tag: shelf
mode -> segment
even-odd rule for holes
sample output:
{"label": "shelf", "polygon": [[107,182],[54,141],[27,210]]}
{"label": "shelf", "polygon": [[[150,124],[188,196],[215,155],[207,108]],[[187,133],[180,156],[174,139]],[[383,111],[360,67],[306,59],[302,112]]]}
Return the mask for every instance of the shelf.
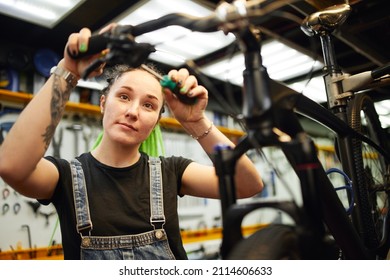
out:
{"label": "shelf", "polygon": [[0,260],[56,260],[63,260],[63,250],[61,244],[57,244],[50,247],[43,247],[27,249],[19,248],[21,249],[12,250],[8,251],[0,252]]}
{"label": "shelf", "polygon": [[15,102],[20,103],[27,103],[32,99],[33,95],[31,94],[16,92],[11,91],[3,89],[0,89],[0,100]]}
{"label": "shelf", "polygon": [[[98,106],[85,103],[77,103],[68,101],[66,105],[65,109],[70,112],[75,112],[101,116],[100,106]],[[15,92],[3,89],[0,89],[0,100],[12,102],[17,103],[27,104],[33,97],[33,95],[27,93]],[[167,117],[163,117],[160,121],[161,127],[167,129],[183,131],[183,129],[180,124],[176,119]],[[245,132],[235,129],[231,129],[224,127],[218,126],[218,129],[228,137],[231,138],[235,138],[243,136]]]}
{"label": "shelf", "polygon": [[[27,104],[33,97],[33,96],[34,95],[25,93],[9,91],[9,90],[0,89],[0,100],[12,102],[19,103]],[[96,115],[101,115],[100,109],[98,106],[84,103],[67,102],[66,106],[66,110],[71,112],[75,112],[91,114]]]}
{"label": "shelf", "polygon": [[[165,117],[160,119],[160,125],[162,128],[169,129],[179,130],[183,131],[183,129],[180,124],[176,119],[167,117]],[[217,126],[218,129],[227,136],[227,137],[232,138],[240,137],[244,135],[244,132],[236,129],[230,129],[225,127],[219,126]]]}

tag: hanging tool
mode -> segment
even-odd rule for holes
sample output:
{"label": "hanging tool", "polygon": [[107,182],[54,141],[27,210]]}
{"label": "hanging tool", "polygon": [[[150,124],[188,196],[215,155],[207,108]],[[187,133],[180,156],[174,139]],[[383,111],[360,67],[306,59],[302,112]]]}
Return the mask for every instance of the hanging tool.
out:
{"label": "hanging tool", "polygon": [[30,259],[32,259],[33,258],[32,247],[31,233],[29,225],[23,225],[21,226],[23,230],[25,228],[27,229],[28,237],[29,246],[30,252],[29,251]]}
{"label": "hanging tool", "polygon": [[8,203],[4,203],[6,204],[3,204],[2,209],[2,215],[4,215],[8,212],[9,208],[10,208]]}
{"label": "hanging tool", "polygon": [[186,94],[181,94],[177,83],[171,80],[167,74],[163,76],[158,73],[146,65],[142,63],[141,68],[143,69],[154,76],[159,80],[162,87],[170,89],[181,102],[188,105],[192,105],[196,103],[197,99],[198,98],[192,98],[190,97]]}
{"label": "hanging tool", "polygon": [[90,118],[86,118],[85,122],[86,124],[82,132],[82,136],[85,144],[85,152],[86,152],[90,151],[91,147],[91,145],[90,144],[92,139],[96,139],[97,135],[96,130],[94,126],[94,119]]}
{"label": "hanging tool", "polygon": [[76,158],[79,154],[79,134],[82,129],[83,131],[83,126],[81,124],[75,123],[70,126],[69,126],[65,129],[72,130],[74,134],[74,155]]}
{"label": "hanging tool", "polygon": [[8,188],[4,188],[6,189],[3,189],[2,194],[3,200],[6,200],[10,194],[10,192]]}
{"label": "hanging tool", "polygon": [[18,202],[14,204],[13,209],[15,215],[17,215],[20,211],[21,207],[20,202],[19,204]]}
{"label": "hanging tool", "polygon": [[62,143],[63,133],[63,128],[61,127],[57,130],[59,130],[58,135],[58,141],[55,136],[54,138],[53,136],[52,142],[53,152],[53,156],[59,158],[60,158],[60,148]]}
{"label": "hanging tool", "polygon": [[32,209],[35,214],[35,215],[37,218],[38,210],[40,208],[41,204],[39,202],[35,201],[26,201],[27,204],[31,206]]}
{"label": "hanging tool", "polygon": [[45,213],[40,211],[39,214],[45,217],[46,221],[45,225],[48,226],[49,224],[49,220],[50,216],[51,216],[57,213],[56,211],[53,211],[49,213]]}

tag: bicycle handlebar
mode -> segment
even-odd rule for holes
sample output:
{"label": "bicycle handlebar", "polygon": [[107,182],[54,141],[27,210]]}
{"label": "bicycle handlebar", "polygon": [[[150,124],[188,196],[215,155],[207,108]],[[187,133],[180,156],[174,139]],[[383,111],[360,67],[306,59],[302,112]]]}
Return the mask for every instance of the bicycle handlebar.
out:
{"label": "bicycle handlebar", "polygon": [[91,55],[99,53],[105,49],[107,48],[107,46],[111,41],[108,35],[109,34],[103,33],[105,34],[91,36],[89,39],[88,45],[88,49],[86,52],[82,53],[79,52],[76,56],[67,47],[67,52],[70,57],[74,59],[78,59]]}
{"label": "bicycle handlebar", "polygon": [[[235,23],[252,18],[260,19],[268,17],[272,12],[285,5],[298,1],[299,0],[285,0],[281,1],[265,0],[255,0],[246,2],[240,1],[234,1],[230,4],[226,2],[222,2],[210,16],[198,17],[183,13],[171,13],[156,19],[145,22],[134,26],[130,25],[119,25],[112,30],[102,34],[91,36],[88,51],[85,53],[74,55],[67,51],[72,58],[77,59],[89,55],[95,54],[107,48],[107,43],[125,41],[135,43],[134,38],[143,34],[169,26],[176,25],[190,29],[192,31],[205,32],[213,32],[222,29],[227,33],[242,26]],[[261,8],[256,6],[261,5]]]}
{"label": "bicycle handlebar", "polygon": [[181,26],[189,29],[193,31],[206,32],[211,32],[218,31],[218,27],[221,22],[214,14],[206,17],[195,17],[187,14],[179,13],[172,13],[161,17],[154,20],[148,21],[132,27],[132,35],[136,37],[149,32],[163,28],[168,26],[175,25]]}
{"label": "bicycle handlebar", "polygon": [[190,15],[181,13],[172,13],[153,20],[148,21],[135,26],[129,25],[119,25],[109,31],[102,34],[96,35],[90,37],[89,44],[87,52],[74,55],[68,50],[68,54],[74,59],[78,59],[90,55],[96,54],[104,50],[111,43],[135,43],[134,38],[143,34],[169,26],[176,25],[188,28],[193,31],[206,32],[210,32],[217,31],[218,29],[219,20],[215,16],[203,17],[194,17]]}

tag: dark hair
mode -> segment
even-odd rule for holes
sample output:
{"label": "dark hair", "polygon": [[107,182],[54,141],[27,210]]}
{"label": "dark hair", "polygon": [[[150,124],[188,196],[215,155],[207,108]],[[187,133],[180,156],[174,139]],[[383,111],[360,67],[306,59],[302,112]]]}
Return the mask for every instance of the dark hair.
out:
{"label": "dark hair", "polygon": [[[141,67],[130,67],[129,65],[123,64],[118,64],[114,66],[106,69],[105,70],[103,75],[105,76],[107,82],[107,86],[103,88],[101,92],[104,96],[108,94],[110,90],[112,85],[125,73],[137,70],[143,71],[147,73],[149,73]],[[164,75],[152,64],[147,64],[147,67],[151,69],[157,73],[161,75]],[[165,108],[165,100],[164,98],[162,107],[159,113],[160,118],[163,112],[164,114]],[[158,82],[159,80],[155,77]]]}

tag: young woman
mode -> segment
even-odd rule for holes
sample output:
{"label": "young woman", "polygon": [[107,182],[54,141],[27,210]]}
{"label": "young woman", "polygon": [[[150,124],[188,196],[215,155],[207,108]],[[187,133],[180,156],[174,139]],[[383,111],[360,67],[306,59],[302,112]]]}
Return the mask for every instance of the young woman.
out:
{"label": "young woman", "polygon": [[[103,117],[103,136],[99,145],[92,151],[81,155],[70,162],[63,159],[44,156],[62,116],[71,91],[83,71],[98,55],[76,60],[72,59],[65,50],[64,56],[44,86],[23,111],[7,136],[0,149],[0,175],[10,186],[23,195],[38,199],[44,204],[53,203],[59,216],[61,227],[62,241],[65,259],[187,259],[182,243],[178,224],[177,203],[178,196],[190,195],[200,197],[219,198],[218,181],[214,167],[202,165],[181,157],[153,158],[139,151],[140,145],[149,135],[158,122],[165,102],[185,130],[198,141],[206,153],[211,154],[216,144],[234,145],[212,123],[205,114],[208,98],[207,90],[185,69],[171,70],[167,75],[181,87],[180,93],[198,99],[194,105],[182,104],[169,89],[162,89],[157,79],[146,71],[118,66],[101,97],[100,106]],[[236,173],[238,198],[250,197],[262,190],[262,181],[258,171],[247,157],[243,156],[239,161]],[[69,37],[67,48],[75,54],[86,49],[91,31],[85,28]],[[100,75],[103,70],[99,69],[90,76]]]}

